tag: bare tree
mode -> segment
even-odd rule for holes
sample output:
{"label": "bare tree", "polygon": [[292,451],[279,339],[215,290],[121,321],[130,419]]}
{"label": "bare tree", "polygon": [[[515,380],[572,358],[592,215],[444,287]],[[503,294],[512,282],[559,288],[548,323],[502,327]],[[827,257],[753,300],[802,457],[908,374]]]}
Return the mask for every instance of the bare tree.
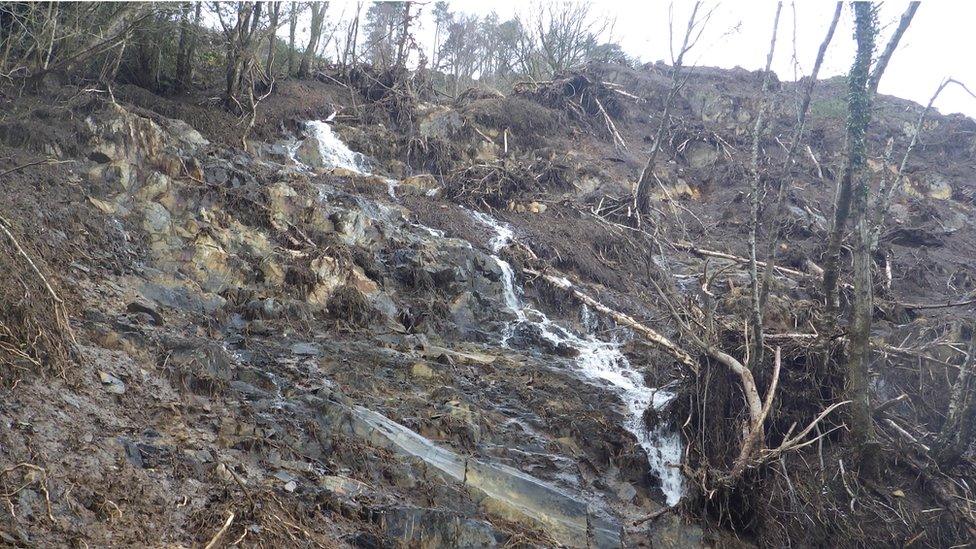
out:
{"label": "bare tree", "polygon": [[[848,154],[838,187],[833,222],[828,241],[824,269],[823,285],[828,310],[834,311],[838,306],[837,288],[839,273],[839,253],[851,211],[854,186],[854,167]],[[868,93],[867,98],[869,102],[867,114],[869,123],[871,97],[875,94],[882,76],[897,46],[910,24],[920,3],[914,0],[908,7],[902,16],[882,55],[875,64],[873,69],[870,69],[870,58],[868,59],[870,74],[866,76],[864,87]],[[854,3],[855,7],[862,4]]]}
{"label": "bare tree", "polygon": [[409,43],[411,39],[410,28],[413,17],[410,12],[413,2],[407,1],[402,3],[402,13],[399,34],[397,42],[397,50],[394,67],[401,68],[405,67],[406,62],[409,51]]}
{"label": "bare tree", "polygon": [[276,49],[277,33],[279,26],[279,17],[281,5],[280,1],[270,2],[271,6],[269,13],[270,17],[268,31],[268,50],[267,59],[265,67],[265,79],[269,82],[274,79],[273,69],[275,58]]}
{"label": "bare tree", "polygon": [[974,371],[976,367],[976,323],[971,323],[962,330],[968,331],[969,343],[967,355],[952,386],[947,414],[936,443],[936,458],[942,466],[952,466],[959,460],[973,441],[976,434],[976,378]]}
{"label": "bare tree", "polygon": [[825,37],[818,50],[817,56],[812,70],[803,89],[802,96],[797,113],[797,120],[787,153],[777,178],[780,182],[771,215],[773,226],[767,245],[764,261],[766,265],[763,274],[762,286],[760,290],[760,305],[764,306],[768,296],[773,273],[775,269],[775,251],[779,242],[783,226],[783,210],[785,202],[788,176],[804,134],[807,116],[812,95],[828,47],[831,42],[843,9],[843,3],[837,1],[834,14]]}
{"label": "bare tree", "polygon": [[0,65],[0,70],[12,66],[5,77],[15,72],[36,84],[44,75],[54,72],[70,74],[84,67],[92,67],[91,62],[110,52],[115,52],[116,61],[120,56],[134,29],[146,19],[154,15],[161,9],[149,3],[132,3],[76,5],[60,4],[56,7],[44,4],[0,4],[0,14],[11,18],[4,22],[4,53]]}
{"label": "bare tree", "polygon": [[256,49],[258,43],[262,6],[262,2],[238,2],[234,5],[215,2],[213,8],[223,32],[226,50],[225,81],[225,104],[242,112],[239,96],[241,89],[250,76],[251,69],[254,65]]}
{"label": "bare tree", "polygon": [[310,35],[308,44],[303,53],[298,71],[298,77],[308,77],[312,57],[316,49],[321,38],[325,14],[328,7],[328,2],[313,2],[311,5],[311,12]]}
{"label": "bare tree", "polygon": [[435,26],[432,49],[431,64],[432,68],[436,70],[440,68],[440,52],[442,41],[442,35],[453,21],[454,15],[450,10],[449,4],[442,0],[435,3],[433,11]]}
{"label": "bare tree", "polygon": [[920,113],[914,126],[911,131],[911,138],[896,172],[892,178],[889,170],[882,171],[882,177],[879,187],[872,218],[871,251],[876,250],[880,243],[880,235],[887,221],[891,202],[894,192],[901,187],[909,158],[917,146],[927,116],[932,110],[935,101],[948,86],[954,84],[960,88],[971,97],[976,98],[975,94],[964,84],[952,78],[946,78],[940,84],[926,105]]}
{"label": "bare tree", "polygon": [[[683,73],[685,55],[692,49],[699,39],[711,15],[711,11],[699,18],[702,2],[697,0],[694,5],[685,30],[684,36],[676,57],[672,56],[672,69],[670,89],[665,99],[664,109],[655,134],[655,138],[647,161],[637,183],[634,198],[634,209],[639,221],[641,213],[650,210],[651,191],[654,183],[656,160],[669,125],[671,113],[676,99],[679,92],[687,80]],[[673,26],[671,26],[672,35],[673,39]]]}
{"label": "bare tree", "polygon": [[341,56],[341,63],[344,68],[350,65],[355,65],[357,59],[356,48],[358,39],[359,23],[363,5],[362,2],[357,2],[354,16],[350,22],[346,30],[345,44]]}
{"label": "bare tree", "polygon": [[750,355],[750,368],[761,364],[764,350],[762,302],[760,298],[760,286],[757,259],[757,240],[760,222],[760,209],[762,198],[762,188],[760,165],[760,156],[761,142],[768,123],[767,114],[770,107],[769,89],[772,78],[771,66],[775,48],[782,3],[778,1],[775,13],[772,36],[765,66],[759,98],[759,106],[755,121],[752,138],[751,160],[752,176],[750,192],[751,196],[751,207],[749,243],[751,302],[751,320],[753,349]]}
{"label": "bare tree", "polygon": [[592,4],[573,0],[566,2],[534,3],[523,13],[515,17],[521,30],[519,59],[524,71],[533,78],[547,78],[558,72],[583,63],[591,52],[602,42],[602,37],[611,26],[611,21],[605,17],[599,17],[592,12]]}
{"label": "bare tree", "polygon": [[287,72],[289,76],[293,75],[295,71],[296,34],[298,18],[298,14],[305,8],[301,2],[290,2],[289,17],[289,38],[288,57]]}
{"label": "bare tree", "polygon": [[385,0],[372,2],[367,10],[364,30],[365,41],[363,52],[374,66],[381,67],[389,67],[394,63],[396,53],[395,49],[398,42],[398,31],[401,27],[402,21],[402,9],[399,2]]}
{"label": "bare tree", "polygon": [[179,41],[176,65],[176,73],[175,77],[178,91],[184,91],[188,89],[192,81],[193,65],[201,18],[202,2],[196,2],[194,6],[194,16],[191,24],[188,13],[190,5],[185,3],[181,11]]}
{"label": "bare tree", "polygon": [[478,24],[477,17],[468,15],[462,15],[453,19],[447,28],[447,36],[443,43],[439,56],[442,65],[449,74],[453,88],[452,93],[455,97],[459,94],[462,81],[467,82],[473,77],[478,59],[484,55],[476,41]]}

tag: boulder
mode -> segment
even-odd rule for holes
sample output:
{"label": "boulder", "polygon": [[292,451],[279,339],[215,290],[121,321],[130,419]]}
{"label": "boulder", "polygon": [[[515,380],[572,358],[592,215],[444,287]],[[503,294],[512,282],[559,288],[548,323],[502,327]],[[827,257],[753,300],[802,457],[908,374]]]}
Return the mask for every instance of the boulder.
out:
{"label": "boulder", "polygon": [[416,196],[425,195],[429,196],[440,188],[437,181],[431,174],[421,174],[408,177],[402,180],[398,186],[400,194]]}

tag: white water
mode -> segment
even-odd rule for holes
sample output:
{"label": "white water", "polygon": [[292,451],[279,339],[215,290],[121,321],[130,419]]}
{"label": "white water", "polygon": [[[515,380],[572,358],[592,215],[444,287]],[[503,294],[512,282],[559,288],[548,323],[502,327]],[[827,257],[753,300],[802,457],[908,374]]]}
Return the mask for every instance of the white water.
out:
{"label": "white water", "polygon": [[306,121],[306,129],[310,138],[316,140],[323,163],[328,166],[348,169],[361,174],[368,175],[365,156],[350,149],[334,132],[329,124],[320,120]]}
{"label": "white water", "polygon": [[[305,123],[309,139],[315,140],[324,167],[341,168],[366,176],[374,175],[368,170],[368,162],[366,156],[360,153],[353,151],[336,135],[328,121],[316,120],[310,120]],[[398,183],[395,179],[384,178],[386,183],[389,196],[395,199],[395,190]],[[291,158],[300,164],[304,165],[294,157],[301,143],[297,141],[289,150]]]}
{"label": "white water", "polygon": [[[515,233],[510,227],[483,213],[471,211],[472,217],[493,230],[494,234],[489,243],[492,253],[491,257],[498,265],[502,273],[503,295],[506,306],[515,316],[515,320],[507,325],[502,336],[502,344],[506,346],[520,323],[529,322],[534,324],[545,339],[557,346],[569,346],[579,351],[576,360],[581,376],[592,381],[609,385],[619,396],[626,406],[628,412],[624,427],[635,436],[647,454],[650,468],[660,479],[668,505],[675,505],[684,493],[683,477],[674,465],[680,463],[682,451],[680,438],[659,428],[649,432],[644,425],[643,414],[648,407],[661,408],[675,396],[671,392],[651,388],[646,385],[641,374],[634,369],[620,349],[620,343],[614,340],[604,342],[592,334],[597,324],[590,310],[584,307],[582,321],[588,333],[581,337],[557,325],[542,312],[521,302],[512,267],[508,262],[499,257],[498,252],[511,243]],[[324,165],[348,169],[363,175],[370,175],[365,156],[350,150],[336,135],[325,121],[308,121],[307,126],[310,139],[316,139]],[[434,236],[443,237],[444,232],[418,224],[413,225]],[[391,198],[395,198],[396,180],[386,179]],[[295,158],[299,143],[289,148],[292,159],[302,166],[307,167]],[[564,280],[567,287],[572,284]]]}
{"label": "white water", "polygon": [[[493,229],[496,234],[490,241],[494,259],[503,273],[503,292],[506,305],[517,318],[505,328],[502,343],[507,344],[518,324],[524,322],[533,322],[544,338],[556,345],[567,345],[579,351],[576,360],[581,375],[589,380],[606,383],[620,396],[628,411],[624,427],[635,436],[647,454],[650,468],[659,477],[668,505],[676,505],[685,491],[683,478],[676,466],[681,460],[681,442],[676,433],[668,433],[662,427],[648,432],[643,419],[644,412],[650,407],[661,408],[675,396],[669,391],[650,388],[645,383],[642,375],[632,367],[616,341],[602,341],[589,332],[581,337],[553,323],[543,312],[522,304],[518,297],[512,266],[496,254],[512,241],[514,234],[511,228],[480,212],[471,212],[473,218]],[[595,322],[589,308],[583,308],[583,325],[591,332]],[[567,279],[566,286],[572,285]]]}

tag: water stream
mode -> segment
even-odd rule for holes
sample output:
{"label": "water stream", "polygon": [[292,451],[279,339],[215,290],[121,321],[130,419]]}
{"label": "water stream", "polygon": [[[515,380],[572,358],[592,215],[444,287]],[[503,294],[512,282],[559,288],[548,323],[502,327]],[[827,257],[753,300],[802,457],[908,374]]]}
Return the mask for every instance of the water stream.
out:
{"label": "water stream", "polygon": [[[519,323],[532,322],[546,340],[558,346],[568,346],[577,350],[576,363],[582,376],[592,381],[605,383],[617,393],[626,406],[628,412],[624,427],[635,436],[647,454],[650,468],[659,477],[668,505],[675,505],[684,493],[683,477],[675,465],[681,462],[681,441],[676,433],[670,433],[660,427],[649,432],[643,419],[644,412],[651,406],[659,410],[675,396],[671,392],[646,386],[642,373],[634,369],[615,339],[604,341],[589,333],[579,336],[556,324],[541,311],[523,304],[519,298],[513,271],[510,264],[498,256],[498,252],[512,241],[514,234],[510,227],[481,212],[470,212],[473,218],[494,230],[495,234],[489,242],[495,260],[503,274],[503,289],[506,305],[516,317],[504,330],[502,344],[506,345]],[[583,308],[584,325],[591,331],[593,321],[588,309]]]}
{"label": "water stream", "polygon": [[[649,467],[660,480],[668,505],[675,505],[684,493],[683,477],[674,465],[680,463],[682,450],[680,439],[676,433],[669,433],[661,427],[648,432],[643,419],[644,412],[650,407],[661,408],[675,396],[671,392],[646,386],[642,374],[635,370],[621,350],[621,344],[613,338],[606,342],[592,334],[595,323],[589,310],[583,310],[583,323],[589,333],[577,335],[553,322],[546,314],[522,302],[512,266],[497,254],[513,241],[514,233],[511,227],[481,212],[470,211],[471,216],[478,222],[492,229],[493,235],[489,242],[491,256],[502,272],[503,297],[506,305],[515,318],[505,326],[501,338],[501,344],[506,347],[521,323],[532,323],[546,340],[557,346],[568,346],[577,350],[576,363],[579,375],[589,381],[608,387],[620,397],[627,409],[624,427],[635,436],[648,455]],[[345,168],[369,176],[367,157],[349,149],[336,135],[325,121],[308,121],[305,126],[310,138],[316,140],[324,166]],[[419,224],[412,224],[434,236],[442,237],[445,233]],[[308,168],[295,158],[300,142],[289,147],[290,155],[299,165]],[[388,180],[390,197],[395,198],[396,181]]]}
{"label": "water stream", "polygon": [[[328,122],[321,120],[310,120],[305,123],[305,129],[309,139],[316,141],[322,167],[341,168],[366,176],[374,175],[370,172],[369,159],[361,153],[353,151],[337,136]],[[296,157],[302,141],[298,140],[288,146],[289,156],[300,166],[308,167]],[[395,199],[395,191],[398,181],[390,178],[383,178],[386,182],[389,196]]]}

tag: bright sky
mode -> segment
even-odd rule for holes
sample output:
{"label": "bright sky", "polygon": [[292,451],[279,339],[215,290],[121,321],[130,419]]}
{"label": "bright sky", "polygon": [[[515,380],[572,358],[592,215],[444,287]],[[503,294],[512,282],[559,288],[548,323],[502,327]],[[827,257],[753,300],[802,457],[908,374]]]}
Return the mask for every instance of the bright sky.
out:
{"label": "bright sky", "polygon": [[[925,104],[943,79],[950,76],[976,89],[976,65],[972,58],[976,45],[973,23],[976,18],[976,2],[927,1],[923,2],[881,82],[879,91]],[[727,0],[718,4],[702,38],[688,58],[700,65],[731,68],[737,66],[756,71],[764,65],[772,30],[775,2],[768,0]],[[616,19],[613,35],[627,53],[645,61],[663,60],[670,63],[668,25],[669,2],[660,0],[603,0],[592,2],[594,11]],[[773,68],[782,80],[793,79],[793,38],[795,20],[796,52],[801,76],[810,70],[833,13],[835,2],[812,0],[784,2]],[[845,74],[853,61],[852,10],[846,4],[821,72],[822,78]],[[482,15],[495,11],[503,20],[529,7],[528,2],[515,0],[451,0],[453,10]],[[961,112],[976,118],[976,100],[955,86],[949,86],[934,104],[943,113]],[[878,49],[883,47],[908,2],[889,0],[882,5],[880,22],[883,29]],[[433,33],[432,0],[423,7],[422,28],[417,36],[423,41],[429,41]],[[685,26],[693,1],[677,0],[673,3],[676,28]],[[329,10],[329,19],[353,12],[353,5],[334,1]],[[706,10],[716,6],[716,2],[706,2]]]}

